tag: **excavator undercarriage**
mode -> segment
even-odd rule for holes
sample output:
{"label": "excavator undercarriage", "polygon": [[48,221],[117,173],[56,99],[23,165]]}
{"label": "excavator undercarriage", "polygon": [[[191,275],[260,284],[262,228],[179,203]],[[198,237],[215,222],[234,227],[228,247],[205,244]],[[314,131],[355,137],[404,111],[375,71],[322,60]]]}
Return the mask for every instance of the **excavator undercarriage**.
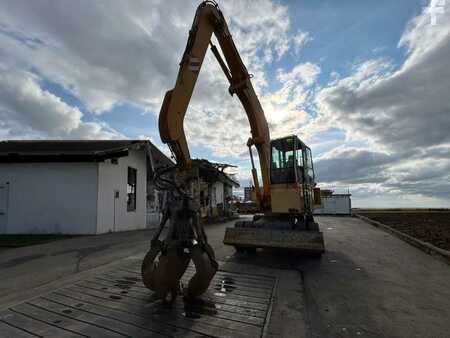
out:
{"label": "excavator undercarriage", "polygon": [[227,228],[224,239],[224,244],[234,246],[238,252],[254,252],[257,248],[287,250],[304,253],[304,254],[321,255],[324,251],[324,245],[323,234],[319,230],[318,224],[314,222],[297,221],[302,215],[294,216],[287,216],[283,214],[277,215],[255,215],[252,220],[240,221],[236,222],[234,228]]}

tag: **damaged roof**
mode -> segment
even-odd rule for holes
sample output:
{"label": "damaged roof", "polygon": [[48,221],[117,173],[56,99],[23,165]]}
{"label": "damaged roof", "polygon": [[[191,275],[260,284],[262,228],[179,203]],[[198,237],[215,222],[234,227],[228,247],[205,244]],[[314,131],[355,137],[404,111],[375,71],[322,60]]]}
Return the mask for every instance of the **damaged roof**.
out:
{"label": "damaged roof", "polygon": [[129,150],[135,150],[145,148],[152,152],[153,157],[168,164],[174,163],[148,140],[16,140],[12,141],[0,141],[0,162],[5,163],[36,162],[100,162],[110,158],[116,158],[128,155]]}
{"label": "damaged roof", "polygon": [[200,175],[204,181],[209,182],[214,182],[218,181],[231,186],[236,187],[240,187],[240,184],[229,175],[222,170],[228,167],[234,167],[230,165],[214,163],[204,159],[193,159],[193,163],[199,167]]}

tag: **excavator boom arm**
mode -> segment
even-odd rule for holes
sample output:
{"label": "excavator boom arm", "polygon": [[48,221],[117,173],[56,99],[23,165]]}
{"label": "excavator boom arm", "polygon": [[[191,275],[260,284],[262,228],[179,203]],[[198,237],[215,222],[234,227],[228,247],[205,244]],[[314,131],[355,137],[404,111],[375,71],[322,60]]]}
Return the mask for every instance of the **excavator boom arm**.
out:
{"label": "excavator boom arm", "polygon": [[[270,205],[270,189],[269,168],[270,138],[268,125],[261,105],[252,85],[249,74],[243,62],[235,45],[223,15],[216,4],[211,1],[204,1],[198,8],[189,35],[188,41],[182,58],[176,83],[174,88],[166,93],[159,117],[159,129],[162,141],[168,145],[175,157],[178,166],[182,169],[191,167],[191,159],[183,126],[184,118],[209,44],[227,78],[230,83],[229,91],[231,95],[236,94],[241,102],[247,115],[250,124],[252,137],[249,141],[248,146],[255,145],[258,152],[264,193],[260,194],[258,185],[256,187],[260,200],[260,204],[263,209],[268,209]],[[225,59],[223,62],[217,49],[210,43],[213,32],[218,41]]]}

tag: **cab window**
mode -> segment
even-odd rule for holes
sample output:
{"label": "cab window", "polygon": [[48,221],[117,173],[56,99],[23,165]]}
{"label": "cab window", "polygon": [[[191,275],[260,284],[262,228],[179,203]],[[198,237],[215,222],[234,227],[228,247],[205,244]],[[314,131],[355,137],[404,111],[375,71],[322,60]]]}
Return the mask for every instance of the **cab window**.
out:
{"label": "cab window", "polygon": [[277,140],[272,141],[271,146],[271,180],[272,184],[287,183],[292,183],[296,182],[296,171],[298,167],[298,150],[296,150],[296,144],[295,139],[291,137],[292,138],[288,138]]}

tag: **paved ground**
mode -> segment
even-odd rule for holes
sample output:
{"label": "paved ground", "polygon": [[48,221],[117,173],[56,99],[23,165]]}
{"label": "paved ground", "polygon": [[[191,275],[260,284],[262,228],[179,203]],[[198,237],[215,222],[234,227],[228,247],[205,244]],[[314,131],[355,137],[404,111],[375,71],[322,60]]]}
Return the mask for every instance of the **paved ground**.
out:
{"label": "paved ground", "polygon": [[[301,257],[274,256],[267,253],[260,253],[254,257],[241,257],[231,256],[229,247],[222,247],[216,251],[229,260],[300,271],[304,282],[307,333],[308,337],[418,337],[442,338],[450,337],[450,266],[391,235],[356,218],[344,217],[316,217],[325,235],[326,252],[320,260]],[[221,227],[214,226],[211,239],[217,245],[220,239]]]}
{"label": "paved ground", "polygon": [[[0,336],[8,330],[8,337],[20,336],[27,337],[34,335],[49,337],[117,337],[121,336],[136,337],[160,337],[164,336],[191,337],[207,336],[212,337],[258,337],[264,333],[265,337],[281,337],[304,336],[305,329],[303,295],[303,287],[299,272],[233,262],[234,249],[221,247],[224,225],[217,225],[208,229],[214,246],[218,249],[218,257],[229,261],[219,261],[220,269],[207,295],[212,301],[214,308],[205,307],[189,309],[184,308],[181,300],[171,309],[163,308],[154,302],[149,291],[145,288],[140,280],[140,266],[151,232],[140,234],[148,238],[144,241],[132,233],[126,233],[97,237],[99,241],[93,245],[91,237],[81,242],[66,241],[64,251],[56,246],[34,247],[33,256],[26,250],[10,252],[8,257],[2,257],[3,271],[9,275],[9,283],[0,282],[4,291],[14,293],[0,300]],[[52,269],[64,271],[58,280],[39,286],[45,280],[49,280],[48,274],[55,275]],[[13,292],[18,289],[18,285],[29,285],[23,292]],[[123,246],[118,243],[117,235],[121,235],[120,242],[130,244]],[[74,254],[69,257],[56,257],[67,253]],[[15,287],[12,282],[15,278],[17,283]],[[186,278],[193,271],[187,271]]]}
{"label": "paved ground", "polygon": [[449,337],[450,327],[450,266],[391,235],[356,218],[322,217],[318,219],[325,233],[327,252],[320,262],[300,261],[299,268],[303,271],[310,332],[310,337],[352,337],[356,336],[377,337]]}
{"label": "paved ground", "polygon": [[[325,234],[327,252],[321,260],[260,252],[254,256],[236,256],[233,249],[222,245],[223,233],[226,224],[210,225],[206,231],[219,259],[230,264],[238,263],[266,269],[277,268],[276,273],[284,282],[278,285],[277,302],[273,308],[271,324],[267,331],[268,336],[317,337],[447,337],[450,330],[450,267],[441,261],[358,219],[348,218],[320,217],[318,220]],[[16,249],[0,253],[1,292],[0,307],[20,299],[13,291],[25,287],[32,290],[20,297],[25,298],[45,290],[52,290],[52,284],[43,285],[37,290],[31,288],[62,276],[61,283],[70,279],[91,278],[89,268],[106,264],[127,256],[140,255],[146,250],[151,233],[143,231],[64,241],[23,249]],[[297,318],[299,326],[287,327],[283,323]],[[306,335],[302,329],[303,313],[306,317]],[[93,271],[101,271],[102,267]]]}
{"label": "paved ground", "polygon": [[7,304],[16,302],[21,299],[26,299],[35,294],[34,288],[45,285],[51,282],[74,276],[81,272],[113,262],[123,258],[142,253],[147,250],[153,230],[143,230],[93,236],[80,237],[64,240],[56,241],[40,245],[4,250],[0,252],[0,307]]}
{"label": "paved ground", "polygon": [[[194,305],[186,306],[179,297],[171,308],[161,306],[143,284],[140,277],[140,259],[129,258],[122,264],[106,270],[99,271],[86,278],[31,299],[0,312],[0,337],[3,329],[11,332],[11,336],[31,337],[35,335],[49,337],[184,337],[252,338],[261,336],[266,326],[266,319],[270,311],[272,297],[278,278],[271,275],[274,271],[246,265],[244,274],[242,264],[222,264],[203,299],[208,301],[208,305]],[[194,272],[194,268],[189,267],[182,281],[187,282]]]}

